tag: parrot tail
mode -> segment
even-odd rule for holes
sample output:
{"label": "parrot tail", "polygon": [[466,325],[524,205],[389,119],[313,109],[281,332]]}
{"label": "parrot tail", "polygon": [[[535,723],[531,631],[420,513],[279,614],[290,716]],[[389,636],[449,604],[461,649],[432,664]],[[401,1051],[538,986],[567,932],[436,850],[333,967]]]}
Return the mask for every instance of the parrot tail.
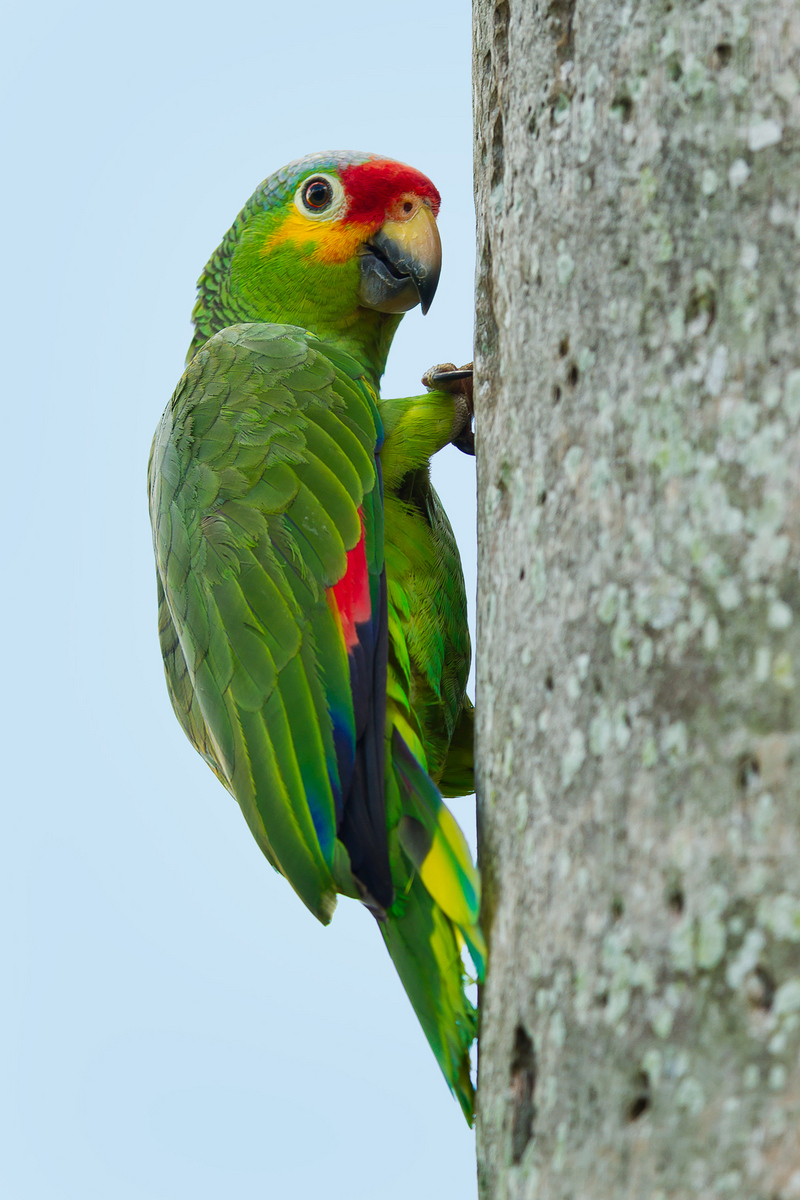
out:
{"label": "parrot tail", "polygon": [[474,1091],[470,1076],[470,1049],[477,1034],[477,1010],[465,994],[465,985],[470,981],[460,952],[465,943],[470,952],[478,982],[483,982],[487,950],[479,924],[480,883],[464,836],[432,781],[396,729],[393,733],[392,758],[403,814],[398,829],[400,844],[415,869],[408,888],[399,896],[380,925],[388,951],[451,1091],[455,1094],[470,1125],[473,1119]]}

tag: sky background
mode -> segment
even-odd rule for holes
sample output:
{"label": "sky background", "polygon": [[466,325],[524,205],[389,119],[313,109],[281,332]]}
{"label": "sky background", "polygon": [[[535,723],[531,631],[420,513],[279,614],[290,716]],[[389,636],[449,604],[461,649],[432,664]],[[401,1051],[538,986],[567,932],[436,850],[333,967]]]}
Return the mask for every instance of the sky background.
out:
{"label": "sky background", "polygon": [[[410,163],[430,175],[442,193],[443,275],[432,310],[405,318],[390,358],[383,394],[416,394],[422,372],[434,362],[472,358],[474,242],[471,158],[469,6],[462,0],[406,0],[400,8],[357,3],[205,3],[57,4],[15,5],[4,16],[3,113],[3,433],[7,570],[1,596],[5,779],[0,864],[0,1194],[10,1200],[312,1200],[471,1200],[475,1195],[473,1140],[430,1052],[370,916],[346,899],[324,930],[261,856],[237,808],[186,741],[169,707],[157,643],[154,575],[144,487],[151,433],[182,371],[197,275],[246,199],[265,175],[311,150],[372,150]],[[471,603],[475,586],[474,462],[448,449],[434,477],[459,538]],[[460,822],[474,831],[473,800],[452,802]]]}

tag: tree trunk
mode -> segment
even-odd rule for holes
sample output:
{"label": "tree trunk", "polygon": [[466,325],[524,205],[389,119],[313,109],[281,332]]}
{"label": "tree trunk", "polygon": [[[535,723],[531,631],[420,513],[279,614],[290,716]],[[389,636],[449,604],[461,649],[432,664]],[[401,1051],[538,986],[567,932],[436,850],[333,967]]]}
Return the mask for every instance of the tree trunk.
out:
{"label": "tree trunk", "polygon": [[640,0],[475,0],[476,163],[479,253],[476,388],[479,484],[478,764],[480,833],[492,958],[482,1001],[478,1135],[482,1200],[665,1200],[692,1196],[774,1200],[800,1196],[800,84],[800,7],[797,0]]}

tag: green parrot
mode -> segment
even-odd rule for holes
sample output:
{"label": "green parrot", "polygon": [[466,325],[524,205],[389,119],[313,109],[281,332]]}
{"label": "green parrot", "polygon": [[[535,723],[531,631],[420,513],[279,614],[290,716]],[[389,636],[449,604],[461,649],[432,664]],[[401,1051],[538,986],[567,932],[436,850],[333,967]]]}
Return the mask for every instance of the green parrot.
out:
{"label": "green parrot", "polygon": [[440,271],[439,194],[425,175],[403,164],[368,154],[328,154],[305,157],[269,177],[250,198],[200,276],[188,365],[153,437],[148,483],[157,572],[160,639],[171,703],[188,738],[236,800],[262,852],[322,923],[330,921],[338,893],[358,899],[370,909],[446,1080],[470,1122],[474,1110],[469,1054],[477,1026],[461,949],[468,947],[478,981],[484,977],[485,947],[479,924],[480,884],[464,836],[441,797],[472,791],[473,710],[465,692],[470,656],[463,575],[451,528],[430,481],[429,458],[451,440],[470,450],[469,370],[433,372],[427,395],[382,400],[377,389],[401,315],[419,303],[428,311]]}

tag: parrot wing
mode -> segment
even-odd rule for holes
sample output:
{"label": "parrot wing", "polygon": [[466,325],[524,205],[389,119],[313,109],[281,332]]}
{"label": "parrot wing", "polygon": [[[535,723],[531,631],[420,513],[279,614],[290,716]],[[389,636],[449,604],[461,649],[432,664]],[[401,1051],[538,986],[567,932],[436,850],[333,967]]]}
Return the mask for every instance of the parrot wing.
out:
{"label": "parrot wing", "polygon": [[[320,920],[329,921],[343,877],[380,911],[392,902],[384,807],[383,758],[386,681],[386,602],[379,451],[383,431],[373,393],[354,359],[299,328],[268,323],[230,326],[209,340],[192,359],[155,433],[149,473],[150,507],[158,574],[161,643],[172,704],[188,737],[236,798],[261,849]],[[342,843],[350,856],[342,871]]]}

